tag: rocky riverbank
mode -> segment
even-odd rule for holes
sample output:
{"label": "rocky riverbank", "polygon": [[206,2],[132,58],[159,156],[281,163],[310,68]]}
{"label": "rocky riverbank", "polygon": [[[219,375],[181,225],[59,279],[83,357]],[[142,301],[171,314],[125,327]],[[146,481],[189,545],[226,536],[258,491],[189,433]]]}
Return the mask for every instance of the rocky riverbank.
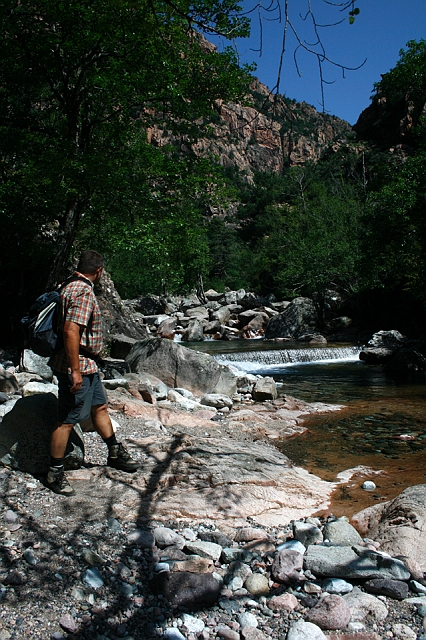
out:
{"label": "rocky riverbank", "polygon": [[[55,385],[38,373],[13,371],[10,365],[3,378],[10,385],[1,430],[3,467],[0,471],[2,511],[0,529],[0,640],[25,637],[82,640],[172,638],[246,640],[324,638],[365,639],[422,637],[426,612],[424,484],[403,493],[400,499],[365,510],[353,520],[360,534],[343,518],[314,516],[327,508],[336,483],[326,482],[298,468],[274,447],[274,442],[304,431],[303,418],[312,412],[337,411],[340,407],[305,403],[287,396],[277,397],[272,384],[267,384],[271,397],[260,402],[253,399],[255,385],[268,379],[225,378],[237,390],[230,403],[223,394],[194,394],[185,388],[173,389],[144,371],[105,381],[118,435],[141,462],[141,470],[130,476],[105,467],[106,451],[98,436],[89,432],[77,439],[70,458],[75,467],[68,475],[77,492],[73,498],[58,497],[44,487],[42,475],[27,472],[30,464],[40,465],[47,442],[21,439],[28,453],[25,457],[5,434],[31,433],[54,419]],[[80,448],[84,455],[84,465],[76,451]],[[40,422],[30,422],[35,414]]]}

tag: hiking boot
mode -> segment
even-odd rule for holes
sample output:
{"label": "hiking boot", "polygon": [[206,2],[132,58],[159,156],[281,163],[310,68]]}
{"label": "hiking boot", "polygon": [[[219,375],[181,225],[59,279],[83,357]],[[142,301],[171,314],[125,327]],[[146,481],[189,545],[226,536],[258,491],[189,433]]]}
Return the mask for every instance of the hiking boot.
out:
{"label": "hiking boot", "polygon": [[58,470],[50,468],[49,472],[48,472],[46,481],[47,485],[51,490],[57,494],[66,496],[67,497],[71,496],[76,493],[68,482],[63,470]]}
{"label": "hiking boot", "polygon": [[116,444],[118,445],[114,445],[109,448],[109,453],[107,461],[107,466],[130,473],[137,471],[139,467],[139,463],[133,459],[129,453],[121,443]]}

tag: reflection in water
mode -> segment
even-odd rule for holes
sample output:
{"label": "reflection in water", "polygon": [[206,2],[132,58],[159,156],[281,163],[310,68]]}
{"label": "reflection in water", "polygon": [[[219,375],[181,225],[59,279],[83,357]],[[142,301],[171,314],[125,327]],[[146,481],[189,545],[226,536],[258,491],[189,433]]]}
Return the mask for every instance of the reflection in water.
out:
{"label": "reflection in water", "polygon": [[[336,490],[332,506],[332,513],[350,515],[367,506],[395,496],[408,486],[425,482],[426,466],[425,454],[426,442],[426,385],[424,380],[395,380],[386,375],[381,368],[368,366],[356,359],[356,355],[339,362],[276,364],[277,357],[261,356],[256,363],[256,352],[266,350],[270,352],[283,349],[283,344],[273,345],[258,341],[198,344],[196,348],[216,355],[237,352],[253,352],[247,357],[238,356],[238,360],[229,363],[252,373],[271,375],[282,384],[279,394],[294,396],[308,402],[321,402],[345,405],[345,409],[335,413],[309,417],[305,423],[309,430],[307,434],[282,443],[282,451],[296,464],[329,481],[335,481],[338,473],[362,465],[381,473],[365,476],[357,475],[349,482]],[[377,489],[373,492],[366,492],[360,488],[367,477],[375,482]],[[286,348],[300,349],[300,345],[285,344]],[[227,360],[224,354],[220,360]]]}

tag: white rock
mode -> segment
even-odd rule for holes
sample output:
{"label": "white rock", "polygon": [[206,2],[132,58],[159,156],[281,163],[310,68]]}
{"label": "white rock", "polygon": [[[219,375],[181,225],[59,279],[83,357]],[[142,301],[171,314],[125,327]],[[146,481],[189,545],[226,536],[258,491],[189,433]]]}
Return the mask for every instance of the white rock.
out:
{"label": "white rock", "polygon": [[186,613],[182,613],[182,618],[183,624],[188,633],[200,634],[204,629],[205,625],[203,621],[197,618]]}
{"label": "white rock", "polygon": [[176,628],[171,627],[166,629],[165,629],[163,633],[163,637],[172,640],[186,640],[185,636]]}
{"label": "white rock", "polygon": [[21,367],[22,371],[26,372],[33,373],[40,375],[43,379],[51,381],[52,380],[53,372],[48,364],[49,358],[47,357],[42,357],[27,349],[23,350],[23,355],[21,359]]}
{"label": "white rock", "polygon": [[290,540],[284,543],[283,543],[276,547],[276,551],[280,551],[284,549],[289,549],[294,550],[303,555],[304,555],[306,551],[306,547],[300,542],[296,540]]}
{"label": "white rock", "polygon": [[345,580],[338,578],[328,578],[323,581],[322,586],[323,591],[332,594],[345,594],[351,592],[353,589],[353,585]]}
{"label": "white rock", "polygon": [[290,625],[290,628],[287,636],[287,640],[327,640],[327,638],[320,628],[312,623],[306,622],[302,620],[298,620]]}
{"label": "white rock", "polygon": [[258,626],[258,621],[256,617],[252,614],[248,612],[244,612],[238,615],[238,621],[241,627],[241,628],[248,627],[252,627],[257,628]]}
{"label": "white rock", "polygon": [[116,379],[105,380],[105,378],[102,382],[105,388],[109,390],[113,390],[119,387],[121,387],[127,389],[129,388],[129,382],[127,379],[123,378],[114,378]]}
{"label": "white rock", "polygon": [[404,640],[416,640],[417,636],[416,632],[411,628],[407,625],[398,623],[392,626],[392,631],[395,638],[400,638]]}
{"label": "white rock", "polygon": [[32,382],[28,382],[22,389],[22,393],[23,397],[27,397],[36,395],[41,394],[46,394],[51,393],[58,397],[58,388],[56,385],[49,383]]}
{"label": "white rock", "polygon": [[367,491],[371,491],[377,488],[374,482],[370,481],[365,481],[362,486],[363,489]]}

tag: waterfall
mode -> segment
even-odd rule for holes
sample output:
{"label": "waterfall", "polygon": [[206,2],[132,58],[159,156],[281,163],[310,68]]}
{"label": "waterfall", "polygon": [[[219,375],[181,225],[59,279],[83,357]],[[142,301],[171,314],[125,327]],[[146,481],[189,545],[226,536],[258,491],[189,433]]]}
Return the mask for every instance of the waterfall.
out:
{"label": "waterfall", "polygon": [[353,361],[358,359],[361,348],[357,346],[349,347],[337,347],[290,349],[276,350],[254,351],[236,352],[216,355],[215,358],[220,362],[226,364],[248,363],[256,365],[286,365],[298,363],[302,363],[344,361]]}

